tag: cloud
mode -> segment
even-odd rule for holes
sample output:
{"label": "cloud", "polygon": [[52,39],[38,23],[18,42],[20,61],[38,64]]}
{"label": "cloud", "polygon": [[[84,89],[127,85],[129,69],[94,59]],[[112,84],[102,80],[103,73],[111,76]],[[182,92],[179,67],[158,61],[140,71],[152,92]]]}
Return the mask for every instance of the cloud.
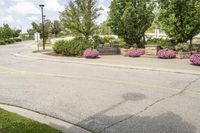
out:
{"label": "cloud", "polygon": [[45,6],[47,10],[51,11],[60,12],[58,11],[63,11],[64,10],[64,6],[61,5],[58,1],[59,0],[45,0]]}
{"label": "cloud", "polygon": [[13,23],[15,21],[13,17],[11,16],[4,16],[3,18],[2,16],[2,21],[5,23]]}
{"label": "cloud", "polygon": [[0,0],[0,6],[4,6],[5,4],[4,0]]}
{"label": "cloud", "polygon": [[[11,27],[14,27],[23,26],[24,31],[29,28],[31,27],[31,22],[36,21],[36,22],[40,22],[41,20],[41,10],[39,6],[39,4],[45,4],[44,13],[47,17],[47,19],[49,19],[54,20],[59,18],[59,11],[63,11],[64,9],[64,4],[68,4],[69,0],[0,0],[0,25],[4,24],[2,23],[6,23],[10,24]],[[98,2],[98,7],[101,7],[105,10],[100,11],[100,12],[102,15],[98,18],[97,23],[100,23],[107,19],[109,8],[107,7],[111,4],[110,3],[111,0],[97,0]]]}
{"label": "cloud", "polygon": [[13,0],[14,3],[9,7],[9,10],[12,14],[12,12],[25,15],[32,14],[40,14],[40,10],[36,7],[35,2],[32,0]]}
{"label": "cloud", "polygon": [[28,20],[33,21],[34,21],[34,22],[38,20],[38,17],[34,15],[31,16],[30,17],[29,15]]}

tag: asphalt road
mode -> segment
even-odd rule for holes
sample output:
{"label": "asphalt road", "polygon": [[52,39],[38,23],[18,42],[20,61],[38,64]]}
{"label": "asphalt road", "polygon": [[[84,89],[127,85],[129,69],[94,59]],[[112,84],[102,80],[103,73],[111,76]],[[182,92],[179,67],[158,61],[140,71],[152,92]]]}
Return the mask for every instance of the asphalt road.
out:
{"label": "asphalt road", "polygon": [[31,42],[23,42],[23,43],[12,45],[0,46],[0,102],[12,104],[27,108],[59,118],[87,129],[99,133],[185,133],[200,133],[200,75],[181,74],[177,73],[145,70],[137,70],[112,68],[99,66],[69,63],[63,63],[40,60],[17,57],[12,54],[24,51],[30,51],[34,48],[30,48]]}

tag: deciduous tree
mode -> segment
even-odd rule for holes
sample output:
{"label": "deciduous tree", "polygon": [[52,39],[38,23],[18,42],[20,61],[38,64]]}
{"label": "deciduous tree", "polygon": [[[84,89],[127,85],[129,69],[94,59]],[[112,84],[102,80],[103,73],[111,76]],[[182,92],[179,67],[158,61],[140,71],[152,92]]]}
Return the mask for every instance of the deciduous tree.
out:
{"label": "deciduous tree", "polygon": [[159,23],[161,24],[161,28],[165,31],[168,36],[173,39],[178,43],[186,42],[191,39],[196,35],[200,33],[200,1],[198,0],[159,0],[160,10],[158,17]]}
{"label": "deciduous tree", "polygon": [[95,22],[97,18],[100,14],[97,12],[101,9],[97,7],[97,0],[71,0],[69,4],[64,11],[60,14],[60,18],[62,23],[65,28],[69,29],[72,33],[76,33],[80,35],[82,35],[88,40],[90,36],[92,36],[95,32],[97,28]]}
{"label": "deciduous tree", "polygon": [[151,25],[154,19],[154,13],[153,15],[154,5],[154,0],[113,0],[111,4],[109,16],[109,22],[112,30],[114,34],[118,35],[118,36],[123,38],[126,43],[130,46],[134,45],[132,44],[137,44],[138,47],[143,47],[141,41],[144,35],[147,30]]}

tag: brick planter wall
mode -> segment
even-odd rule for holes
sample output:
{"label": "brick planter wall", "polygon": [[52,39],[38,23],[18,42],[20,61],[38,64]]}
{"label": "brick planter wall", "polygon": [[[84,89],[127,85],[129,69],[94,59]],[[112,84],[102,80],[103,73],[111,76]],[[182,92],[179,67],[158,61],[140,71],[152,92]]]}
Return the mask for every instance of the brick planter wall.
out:
{"label": "brick planter wall", "polygon": [[145,48],[145,55],[151,55],[156,56],[159,50],[161,49],[160,46],[156,45],[146,45]]}

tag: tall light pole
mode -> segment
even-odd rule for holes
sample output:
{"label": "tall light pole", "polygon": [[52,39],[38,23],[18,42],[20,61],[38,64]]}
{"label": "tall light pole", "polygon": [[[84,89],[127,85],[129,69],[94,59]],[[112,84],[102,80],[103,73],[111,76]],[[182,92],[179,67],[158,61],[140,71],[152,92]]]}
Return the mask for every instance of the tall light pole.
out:
{"label": "tall light pole", "polygon": [[42,20],[42,30],[43,44],[43,50],[45,50],[45,39],[44,26],[44,14],[43,16],[44,12],[44,5],[42,4],[38,6],[42,7],[41,8]]}

